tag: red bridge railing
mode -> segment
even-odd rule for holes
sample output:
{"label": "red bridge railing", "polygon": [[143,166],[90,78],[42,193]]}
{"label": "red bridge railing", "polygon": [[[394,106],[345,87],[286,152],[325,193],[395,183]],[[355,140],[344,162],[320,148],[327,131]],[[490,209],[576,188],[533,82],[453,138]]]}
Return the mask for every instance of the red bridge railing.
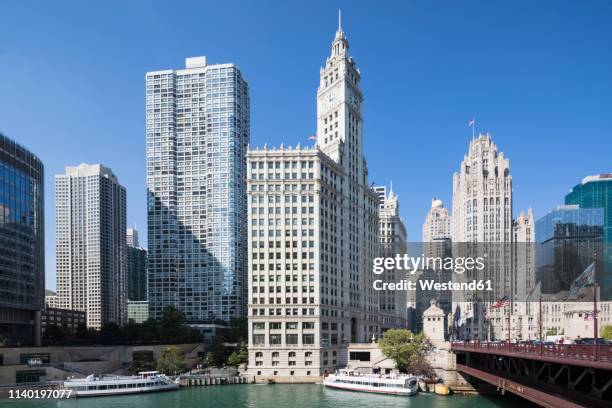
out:
{"label": "red bridge railing", "polygon": [[523,354],[527,358],[530,356],[538,356],[553,359],[564,359],[595,362],[608,363],[612,364],[612,345],[604,345],[598,344],[596,349],[595,345],[579,345],[563,344],[545,345],[512,343],[470,342],[452,342],[452,350],[459,350],[479,352],[490,354]]}

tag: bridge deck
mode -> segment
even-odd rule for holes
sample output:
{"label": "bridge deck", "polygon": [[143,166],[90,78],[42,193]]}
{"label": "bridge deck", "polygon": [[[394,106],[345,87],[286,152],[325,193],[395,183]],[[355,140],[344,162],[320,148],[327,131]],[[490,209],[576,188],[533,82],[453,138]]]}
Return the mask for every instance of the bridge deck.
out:
{"label": "bridge deck", "polygon": [[556,344],[554,345],[532,345],[528,344],[473,342],[454,342],[451,347],[453,351],[459,351],[500,355],[558,363],[597,368],[600,369],[612,370],[612,345],[571,345]]}

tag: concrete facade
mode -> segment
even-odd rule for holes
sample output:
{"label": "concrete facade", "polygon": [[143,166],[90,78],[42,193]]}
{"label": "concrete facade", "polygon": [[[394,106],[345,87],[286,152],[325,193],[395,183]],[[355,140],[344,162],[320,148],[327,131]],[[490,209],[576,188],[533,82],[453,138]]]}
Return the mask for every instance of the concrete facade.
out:
{"label": "concrete facade", "polygon": [[111,170],[99,164],[82,164],[74,167],[66,167],[66,173],[55,176],[56,208],[56,259],[57,281],[57,303],[60,308],[86,312],[88,327],[98,329],[111,321],[120,325],[125,323],[127,318],[126,241],[126,191]]}

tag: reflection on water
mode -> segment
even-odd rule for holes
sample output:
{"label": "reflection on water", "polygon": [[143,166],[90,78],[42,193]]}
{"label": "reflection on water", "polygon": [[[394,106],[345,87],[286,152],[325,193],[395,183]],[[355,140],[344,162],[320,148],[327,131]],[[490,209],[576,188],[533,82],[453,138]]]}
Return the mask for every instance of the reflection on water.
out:
{"label": "reflection on water", "polygon": [[302,408],[387,408],[396,407],[431,408],[467,408],[510,407],[520,404],[522,408],[529,406],[528,402],[509,396],[496,396],[492,397],[476,396],[450,396],[444,397],[431,394],[419,394],[413,397],[399,397],[383,395],[376,395],[328,389],[316,384],[279,385],[235,385],[185,388],[175,392],[169,392],[128,396],[85,398],[57,401],[42,400],[18,401],[4,400],[0,402],[3,408],[110,408],[175,408],[184,407],[245,408],[289,407]]}

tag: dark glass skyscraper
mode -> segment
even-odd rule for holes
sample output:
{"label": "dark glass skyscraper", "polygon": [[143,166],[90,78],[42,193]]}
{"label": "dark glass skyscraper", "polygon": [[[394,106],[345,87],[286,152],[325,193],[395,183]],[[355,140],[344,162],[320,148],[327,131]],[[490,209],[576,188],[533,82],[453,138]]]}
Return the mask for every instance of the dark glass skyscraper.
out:
{"label": "dark glass skyscraper", "polygon": [[127,235],[129,238],[127,248],[127,269],[128,291],[127,296],[129,301],[147,301],[147,251],[139,246],[137,230],[130,228],[129,227]]}
{"label": "dark glass skyscraper", "polygon": [[542,294],[559,294],[563,291],[569,291],[572,283],[594,260],[594,254],[601,251],[603,240],[604,213],[602,208],[583,209],[576,205],[561,206],[545,215],[536,222],[536,242],[538,243],[536,261],[536,278],[541,284]]}
{"label": "dark glass skyscraper", "polygon": [[602,300],[612,300],[612,173],[607,173],[585,177],[580,184],[576,185],[565,197],[565,204],[574,204],[584,209],[593,208],[601,208],[603,212],[603,235],[602,254],[600,255],[602,262],[598,272],[598,283],[601,287],[601,294]]}
{"label": "dark glass skyscraper", "polygon": [[9,345],[40,344],[40,312],[44,306],[44,193],[43,189],[44,171],[42,162],[33,154],[0,133],[0,346]]}

